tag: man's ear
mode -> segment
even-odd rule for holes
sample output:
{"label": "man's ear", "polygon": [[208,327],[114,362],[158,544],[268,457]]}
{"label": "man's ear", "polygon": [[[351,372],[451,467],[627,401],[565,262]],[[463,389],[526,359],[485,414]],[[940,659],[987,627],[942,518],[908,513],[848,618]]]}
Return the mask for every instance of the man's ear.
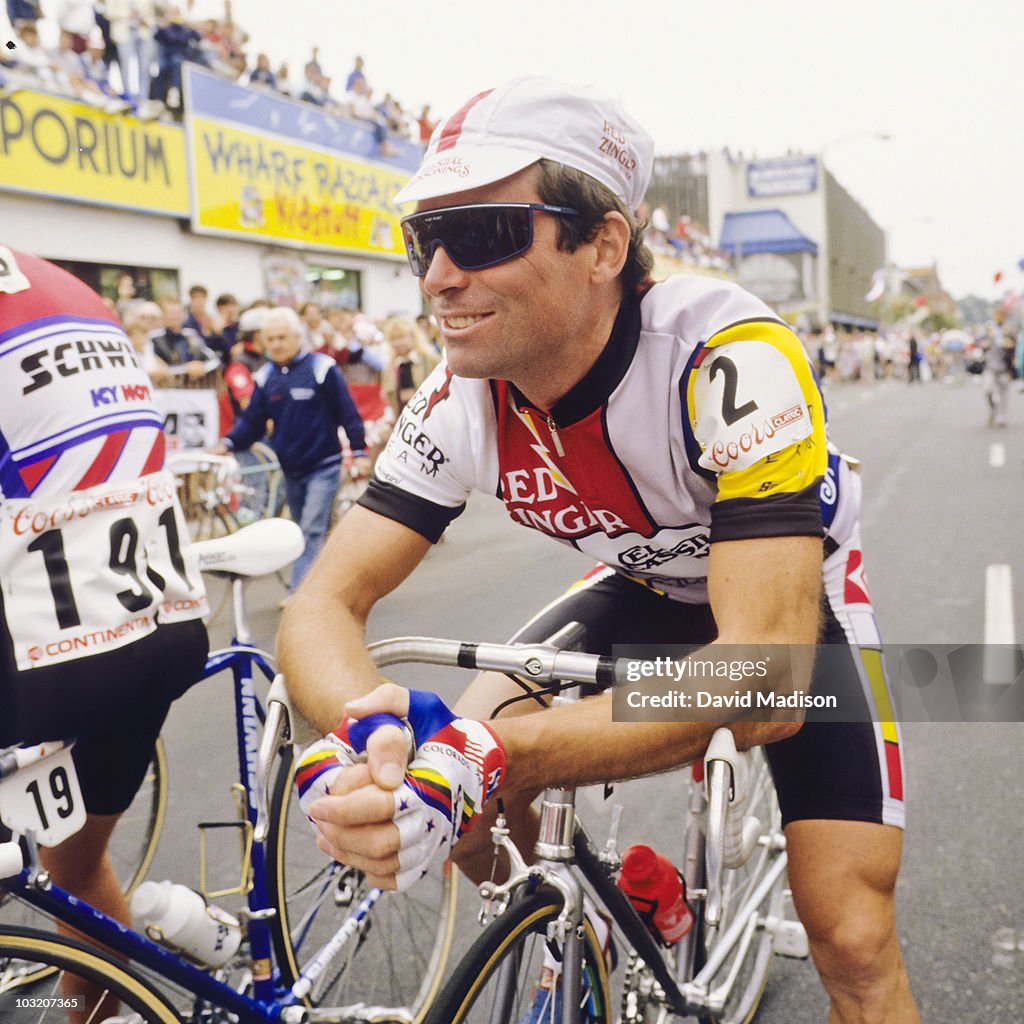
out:
{"label": "man's ear", "polygon": [[626,219],[617,210],[606,213],[603,222],[591,244],[595,246],[595,258],[591,271],[592,281],[596,284],[605,284],[617,279],[626,261],[631,234],[631,228]]}

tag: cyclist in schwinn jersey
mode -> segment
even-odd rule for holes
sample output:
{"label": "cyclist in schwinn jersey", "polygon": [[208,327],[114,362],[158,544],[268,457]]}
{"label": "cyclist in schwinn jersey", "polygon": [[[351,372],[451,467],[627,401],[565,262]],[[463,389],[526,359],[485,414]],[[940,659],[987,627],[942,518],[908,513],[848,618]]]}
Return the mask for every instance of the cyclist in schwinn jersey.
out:
{"label": "cyclist in schwinn jersey", "polygon": [[152,403],[152,385],[123,329],[94,292],[71,275],[42,259],[0,248],[0,745],[78,738],[73,754],[88,815],[83,829],[54,849],[41,851],[42,862],[56,882],[122,922],[131,923],[128,908],[106,854],[109,836],[143,779],[170,703],[200,678],[209,645],[201,616],[208,610],[201,576],[181,552],[189,538],[171,473],[165,471],[162,419]]}
{"label": "cyclist in schwinn jersey", "polygon": [[[396,199],[419,204],[403,224],[410,263],[445,337],[447,357],[408,405],[360,507],[340,525],[282,623],[278,650],[290,690],[307,717],[334,733],[305,756],[297,777],[322,848],[390,887],[412,885],[426,862],[456,841],[455,860],[478,881],[492,866],[487,813],[468,831],[499,784],[510,819],[528,844],[531,837],[530,799],[546,784],[577,784],[650,773],[699,758],[717,723],[613,723],[608,693],[558,710],[532,712],[521,704],[485,726],[480,722],[515,689],[502,676],[480,676],[451,714],[428,697],[380,682],[362,649],[365,618],[375,602],[403,581],[477,488],[501,497],[512,519],[594,555],[603,564],[520,632],[518,639],[540,639],[568,620],[584,620],[599,650],[632,642],[813,644],[824,605],[824,640],[851,645],[847,679],[882,723],[785,725],[732,722],[739,746],[767,742],[785,820],[793,894],[831,1001],[830,1021],[917,1021],[894,927],[894,891],[902,844],[903,780],[899,737],[887,718],[877,630],[864,582],[858,530],[859,480],[826,439],[823,403],[799,341],[767,306],[732,284],[690,276],[651,283],[651,262],[632,214],[642,200],[651,171],[652,142],[627,113],[593,92],[525,78],[473,98],[436,130],[420,170]],[[369,766],[351,763],[357,734],[341,716],[407,715],[416,755],[406,772],[406,737],[390,726],[371,734]],[[814,678],[817,692],[836,680]]]}

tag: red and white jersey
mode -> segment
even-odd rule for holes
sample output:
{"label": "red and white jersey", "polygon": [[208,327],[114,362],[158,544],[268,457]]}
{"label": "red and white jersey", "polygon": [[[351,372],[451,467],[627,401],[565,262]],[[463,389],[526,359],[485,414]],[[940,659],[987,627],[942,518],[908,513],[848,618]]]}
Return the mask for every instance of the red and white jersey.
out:
{"label": "red and white jersey", "polygon": [[155,629],[157,622],[195,618],[207,611],[202,579],[181,552],[189,539],[172,475],[164,470],[163,419],[153,404],[152,385],[121,325],[96,294],[76,278],[44,260],[0,247],[0,586],[3,596],[3,619],[12,638],[19,670],[74,659],[125,645]]}
{"label": "red and white jersey", "polygon": [[694,276],[677,276],[623,301],[608,345],[584,379],[550,409],[538,410],[508,382],[458,378],[442,362],[407,405],[377,466],[376,475],[361,503],[435,540],[462,508],[472,489],[500,497],[514,521],[576,547],[618,570],[685,602],[706,602],[707,557],[713,541],[763,536],[845,534],[856,524],[859,486],[843,460],[827,448],[823,402],[799,339],[759,300],[729,282]]}

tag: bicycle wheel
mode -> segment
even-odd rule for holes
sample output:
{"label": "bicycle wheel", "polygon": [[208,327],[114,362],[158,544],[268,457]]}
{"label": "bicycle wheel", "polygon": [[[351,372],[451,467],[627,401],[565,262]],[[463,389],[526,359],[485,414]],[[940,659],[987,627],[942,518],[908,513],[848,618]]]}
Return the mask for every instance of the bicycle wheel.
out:
{"label": "bicycle wheel", "polygon": [[[561,914],[562,902],[560,895],[546,891],[534,893],[513,903],[486,928],[457,966],[427,1015],[426,1024],[561,1024],[561,986],[547,987],[542,983],[548,927]],[[585,927],[582,969],[582,990],[579,994],[582,1024],[608,1024],[612,1018],[605,958],[589,923]]]}
{"label": "bicycle wheel", "polygon": [[237,508],[232,509],[238,524],[243,525],[276,514],[277,495],[280,489],[279,481],[281,472],[275,453],[265,444],[257,442],[248,449],[237,453],[235,457],[239,465],[240,486],[237,495]]}
{"label": "bicycle wheel", "polygon": [[[130,807],[123,813],[117,824],[108,847],[108,854],[116,876],[127,897],[143,881],[153,860],[165,819],[167,800],[167,767],[165,745],[158,737],[151,763]],[[4,927],[33,925],[36,932],[41,918],[38,911],[4,892],[0,892],[0,922]],[[52,967],[24,962],[21,967],[24,984],[35,983],[52,972]]]}
{"label": "bicycle wheel", "polygon": [[[707,927],[702,912],[697,913],[695,971],[701,969],[732,925],[739,920],[752,894],[781,853],[771,840],[781,834],[781,818],[771,774],[761,749],[753,752],[754,761],[751,767],[751,797],[744,814],[757,817],[762,824],[759,844],[745,864],[723,872],[721,924],[714,928]],[[753,1018],[764,991],[773,954],[774,932],[766,927],[767,919],[780,920],[783,916],[787,880],[784,870],[770,887],[764,897],[745,919],[754,918],[750,942],[745,951],[739,943],[731,950],[709,986],[712,993],[720,989],[723,1007],[708,1016],[699,1018],[702,1024],[746,1024]],[[725,985],[734,970],[735,974],[726,990]]]}
{"label": "bicycle wheel", "polygon": [[[179,1024],[180,1019],[168,1003],[130,967],[99,950],[71,940],[48,935],[31,929],[5,928],[0,935],[0,1015],[14,1021],[53,1022],[81,1024],[108,1020],[128,1009],[148,1024]],[[26,961],[47,966],[45,982],[29,981],[18,967]],[[99,995],[88,995],[78,989],[82,983],[99,990]]]}
{"label": "bicycle wheel", "polygon": [[291,985],[303,972],[314,955],[344,926],[354,931],[326,966],[308,997],[308,1005],[323,1007],[370,1006],[380,1008],[378,1013],[358,1019],[421,1021],[440,985],[454,931],[457,888],[455,871],[448,862],[434,869],[408,893],[379,893],[367,886],[360,872],[327,860],[317,848],[307,820],[294,795],[294,759],[289,757],[278,771],[270,804],[270,828],[267,845],[267,871],[271,902],[278,912],[271,922],[276,957],[286,983]]}

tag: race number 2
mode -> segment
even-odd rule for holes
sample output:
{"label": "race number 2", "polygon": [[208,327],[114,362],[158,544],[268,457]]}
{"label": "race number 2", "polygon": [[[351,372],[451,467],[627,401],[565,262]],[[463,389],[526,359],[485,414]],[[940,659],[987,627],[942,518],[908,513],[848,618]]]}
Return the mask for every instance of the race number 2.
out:
{"label": "race number 2", "polygon": [[736,405],[736,396],[738,384],[738,372],[735,362],[727,356],[721,356],[710,365],[709,379],[713,381],[720,372],[724,377],[722,408],[722,415],[726,425],[731,426],[738,420],[755,412],[758,408],[757,402],[753,400],[748,401],[738,409]]}

